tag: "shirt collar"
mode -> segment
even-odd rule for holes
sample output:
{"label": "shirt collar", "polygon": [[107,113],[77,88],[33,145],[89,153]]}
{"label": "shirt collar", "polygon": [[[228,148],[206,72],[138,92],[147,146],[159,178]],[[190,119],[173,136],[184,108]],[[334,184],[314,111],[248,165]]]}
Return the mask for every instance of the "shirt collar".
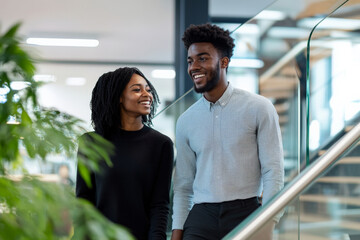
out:
{"label": "shirt collar", "polygon": [[214,103],[210,102],[203,96],[204,103],[209,107],[209,110],[211,110],[211,107],[214,105],[218,104],[222,107],[224,107],[229,101],[233,92],[233,88],[234,89],[230,82],[228,82],[228,85],[225,91],[221,97]]}

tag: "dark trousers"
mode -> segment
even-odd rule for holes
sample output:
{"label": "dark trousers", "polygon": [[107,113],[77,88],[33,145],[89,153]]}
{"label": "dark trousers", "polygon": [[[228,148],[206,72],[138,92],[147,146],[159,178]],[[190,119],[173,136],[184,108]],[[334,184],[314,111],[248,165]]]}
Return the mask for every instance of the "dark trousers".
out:
{"label": "dark trousers", "polygon": [[247,199],[230,201],[218,203],[207,203],[195,204],[191,210],[184,225],[183,240],[218,240],[222,238],[232,230],[248,216],[259,207],[261,206],[257,197]]}

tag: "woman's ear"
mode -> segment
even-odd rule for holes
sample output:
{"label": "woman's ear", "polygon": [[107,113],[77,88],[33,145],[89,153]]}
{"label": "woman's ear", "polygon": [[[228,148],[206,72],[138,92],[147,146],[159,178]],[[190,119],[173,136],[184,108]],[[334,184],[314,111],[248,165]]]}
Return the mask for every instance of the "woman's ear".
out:
{"label": "woman's ear", "polygon": [[221,60],[221,68],[227,68],[229,64],[229,60],[230,61],[228,57],[223,57]]}

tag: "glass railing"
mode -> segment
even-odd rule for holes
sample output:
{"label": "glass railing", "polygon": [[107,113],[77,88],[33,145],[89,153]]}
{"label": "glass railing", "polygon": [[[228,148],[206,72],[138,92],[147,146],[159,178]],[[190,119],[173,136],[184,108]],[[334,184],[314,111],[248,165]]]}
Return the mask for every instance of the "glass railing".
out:
{"label": "glass railing", "polygon": [[[359,43],[360,36],[357,31],[360,27],[358,12],[352,10],[355,2],[347,1],[328,1],[322,8],[314,2],[314,9],[308,12],[324,9],[320,18],[315,17],[309,18],[304,10],[303,20],[299,17],[296,21],[296,29],[311,38],[292,41],[292,48],[260,76],[260,93],[273,100],[277,94],[284,93],[284,82],[296,79],[292,87],[292,94],[288,94],[287,101],[294,104],[286,111],[288,124],[292,130],[283,131],[285,158],[285,167],[288,159],[286,154],[292,153],[295,168],[290,168],[287,177],[288,181],[295,177],[301,169],[305,169],[354,126],[359,120],[360,111],[359,76]],[[312,183],[310,188],[297,197],[283,209],[284,214],[274,232],[273,239],[358,239],[360,226],[359,218],[356,214],[359,209],[359,161],[360,157],[359,144],[340,161],[329,169],[325,175]],[[268,9],[285,4],[280,0]],[[249,222],[256,222],[256,216],[249,217]],[[282,77],[283,85],[275,82]],[[289,152],[287,144],[294,149]],[[247,238],[230,238],[226,239],[249,239]],[[238,232],[244,231],[240,226]],[[281,120],[282,113],[278,111]],[[298,150],[297,155],[294,146]]]}
{"label": "glass railing", "polygon": [[[175,144],[175,132],[176,122],[179,116],[192,104],[193,104],[200,95],[195,93],[195,91],[191,88],[179,98],[164,108],[159,110],[157,114],[153,120],[153,128],[166,135],[170,137]],[[167,232],[168,238],[169,240],[171,235],[172,219],[173,194],[172,187],[171,186],[170,197],[170,213],[168,219],[168,223]],[[176,160],[176,149],[174,143],[174,148],[175,158]]]}
{"label": "glass railing", "polygon": [[357,30],[360,29],[359,13],[351,10],[354,6],[352,1],[344,1],[339,3],[334,9],[332,14],[323,19],[313,19],[313,22],[318,22],[308,42],[308,60],[307,65],[308,81],[307,112],[307,127],[308,135],[307,144],[308,149],[309,163],[314,156],[318,156],[337,139],[347,132],[352,125],[360,120],[360,93],[359,95],[360,83],[358,79],[360,72],[358,67],[360,63],[360,43],[359,45],[360,35]]}
{"label": "glass railing", "polygon": [[360,203],[359,199],[360,193],[360,123],[344,136],[327,151],[324,155],[314,162],[305,170],[285,187],[283,191],[277,196],[266,206],[255,213],[224,239],[257,239],[256,234],[262,232],[262,226],[265,226],[277,214],[284,213],[273,233],[273,239],[296,240],[294,239],[309,240],[337,240],[358,239],[360,236]]}
{"label": "glass railing", "polygon": [[[306,12],[308,7],[312,1],[308,1],[308,6],[299,4],[298,9],[291,8],[289,0],[278,0],[245,24],[236,29],[236,25],[231,26],[229,23],[221,25],[232,31],[236,44],[240,45],[239,51],[234,54],[233,61],[241,59],[256,60],[263,63],[263,66],[256,70],[258,80],[257,85],[254,89],[260,94],[271,100],[278,112],[283,141],[284,155],[285,179],[286,183],[290,181],[299,173],[306,158],[306,84],[307,77],[306,64],[306,48],[308,38],[315,24],[310,27],[301,25],[303,21],[306,21],[311,15]],[[240,67],[230,67],[228,75],[231,81],[233,78],[235,84],[248,81],[248,77],[243,72],[255,71]],[[336,5],[336,1],[331,0],[327,2],[327,8],[317,14],[326,14],[332,10],[332,5]],[[319,36],[315,32],[313,36]],[[240,84],[239,87],[244,88]]]}

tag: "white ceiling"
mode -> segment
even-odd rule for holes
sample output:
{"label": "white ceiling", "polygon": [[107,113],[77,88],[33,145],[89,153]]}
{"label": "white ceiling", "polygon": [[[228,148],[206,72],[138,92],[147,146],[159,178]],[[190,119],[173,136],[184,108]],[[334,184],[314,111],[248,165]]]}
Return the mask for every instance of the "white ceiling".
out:
{"label": "white ceiling", "polygon": [[[28,1],[20,0],[0,0],[0,32],[3,32],[16,22],[22,21],[20,32],[23,37],[43,36],[52,37],[86,37],[97,38],[100,42],[99,46],[95,48],[61,47],[48,47],[32,46],[28,49],[38,58],[46,61],[36,65],[38,74],[52,74],[56,76],[56,82],[48,84],[41,88],[39,94],[42,104],[49,107],[54,107],[78,117],[89,123],[90,115],[89,103],[92,89],[99,76],[104,72],[111,71],[123,65],[136,65],[136,63],[147,63],[155,65],[137,65],[153,83],[164,103],[173,100],[175,89],[174,79],[151,79],[151,71],[155,68],[172,69],[174,61],[175,11],[175,0],[85,0],[32,0]],[[252,17],[276,0],[209,0],[209,13],[211,17],[229,17],[248,18]],[[87,79],[85,86],[68,86],[64,83],[67,77],[83,77]],[[292,8],[299,12],[303,7],[300,3],[285,5],[289,13]],[[289,2],[288,0],[279,0],[284,3]],[[90,61],[94,64],[84,64]]]}
{"label": "white ceiling", "polygon": [[104,0],[100,1],[94,0],[64,0],[60,1],[36,0],[27,1],[19,0],[0,0],[7,3],[1,3],[0,14],[0,21],[3,29],[18,21],[24,22],[20,32],[27,36],[39,36],[94,37],[100,41],[99,47],[95,48],[57,47],[37,47],[40,57],[49,60],[58,60],[103,61],[157,62],[173,63],[174,21],[174,6],[173,1],[163,0],[138,0],[124,1]]}
{"label": "white ceiling", "polygon": [[[1,30],[3,31],[16,22],[22,21],[21,33],[25,36],[86,37],[98,38],[100,45],[96,48],[56,47],[36,47],[36,53],[40,58],[48,60],[61,60],[107,62],[143,62],[166,63],[170,64],[174,62],[175,0],[133,0],[129,1],[119,0],[61,0],[33,0],[29,1],[19,0],[0,0],[0,18]],[[275,0],[209,0],[209,15],[216,16],[252,17]]]}

